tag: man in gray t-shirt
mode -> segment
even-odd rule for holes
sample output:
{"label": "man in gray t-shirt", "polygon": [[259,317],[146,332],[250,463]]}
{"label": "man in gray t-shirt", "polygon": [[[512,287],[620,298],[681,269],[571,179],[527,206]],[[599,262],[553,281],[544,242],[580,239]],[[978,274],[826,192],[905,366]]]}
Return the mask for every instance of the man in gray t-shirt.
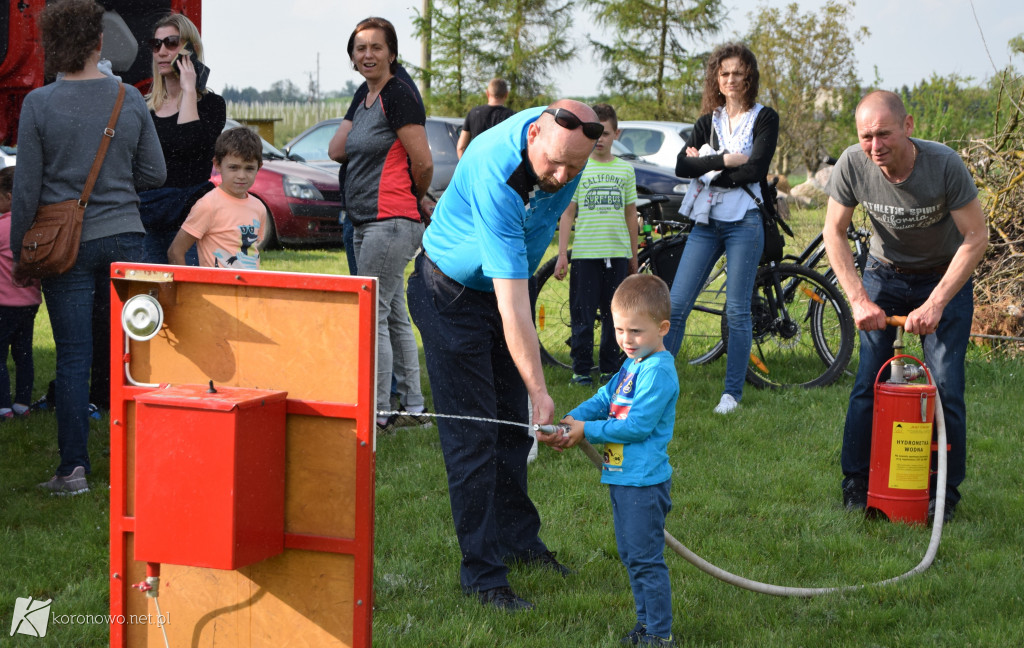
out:
{"label": "man in gray t-shirt", "polygon": [[[945,519],[950,520],[960,497],[958,488],[966,473],[966,428],[964,359],[973,316],[972,273],[984,254],[988,239],[986,223],[971,175],[956,153],[941,143],[912,139],[913,123],[898,94],[877,90],[863,97],[855,113],[859,144],[851,146],[841,156],[826,188],[829,195],[824,234],[828,258],[851,304],[861,343],[859,368],[848,407],[842,452],[844,506],[851,511],[866,507],[873,409],[873,384],[878,370],[891,358],[895,331],[884,324],[886,315],[907,315],[906,331],[921,335],[925,358],[940,394],[950,450],[946,490]],[[855,268],[845,233],[858,203],[867,210],[874,229],[867,268],[862,281]],[[935,485],[933,477],[930,513],[935,509]]]}

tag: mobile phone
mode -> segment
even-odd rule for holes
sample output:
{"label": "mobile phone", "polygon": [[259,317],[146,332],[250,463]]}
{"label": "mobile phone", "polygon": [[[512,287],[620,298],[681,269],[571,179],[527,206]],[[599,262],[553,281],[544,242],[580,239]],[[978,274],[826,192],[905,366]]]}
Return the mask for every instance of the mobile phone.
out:
{"label": "mobile phone", "polygon": [[[210,73],[210,69],[199,60],[195,52],[189,52],[188,56],[194,68],[196,75],[196,87],[197,91],[201,92],[205,89]],[[179,58],[183,55],[184,49],[175,58],[171,63],[176,75],[180,76],[180,70],[178,67]]]}

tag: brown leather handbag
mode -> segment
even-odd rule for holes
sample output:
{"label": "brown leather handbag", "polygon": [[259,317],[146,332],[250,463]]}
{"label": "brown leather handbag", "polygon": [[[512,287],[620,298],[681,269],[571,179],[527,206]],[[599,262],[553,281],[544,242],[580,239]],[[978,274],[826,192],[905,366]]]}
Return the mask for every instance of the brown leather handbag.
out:
{"label": "brown leather handbag", "polygon": [[120,113],[125,94],[124,86],[119,82],[119,94],[80,198],[38,207],[32,225],[23,238],[19,261],[14,270],[15,277],[21,280],[32,278],[41,279],[61,274],[71,269],[77,260],[84,212],[110,143],[115,133],[114,129]]}

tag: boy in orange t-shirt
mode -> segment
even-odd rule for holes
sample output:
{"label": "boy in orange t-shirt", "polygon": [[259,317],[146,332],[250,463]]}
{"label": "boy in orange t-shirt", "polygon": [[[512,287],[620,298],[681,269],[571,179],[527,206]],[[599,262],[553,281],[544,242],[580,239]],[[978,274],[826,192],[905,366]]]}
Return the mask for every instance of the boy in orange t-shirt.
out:
{"label": "boy in orange t-shirt", "polygon": [[262,144],[257,134],[248,128],[239,127],[223,131],[215,142],[214,168],[222,178],[217,190],[209,192],[194,205],[168,250],[169,263],[177,265],[185,265],[185,253],[193,244],[197,245],[201,267],[228,267],[238,269],[259,269],[259,253],[257,247],[261,220],[266,211],[262,203],[248,192],[255,181],[256,174],[262,164]]}

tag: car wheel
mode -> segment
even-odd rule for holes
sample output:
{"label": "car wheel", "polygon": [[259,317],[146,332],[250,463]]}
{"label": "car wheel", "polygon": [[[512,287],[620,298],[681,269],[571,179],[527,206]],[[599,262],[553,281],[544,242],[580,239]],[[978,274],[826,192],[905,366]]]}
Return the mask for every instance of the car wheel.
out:
{"label": "car wheel", "polygon": [[260,226],[260,235],[257,244],[257,249],[261,252],[279,247],[279,243],[275,226],[272,215],[267,207],[264,211],[264,217],[261,221]]}

